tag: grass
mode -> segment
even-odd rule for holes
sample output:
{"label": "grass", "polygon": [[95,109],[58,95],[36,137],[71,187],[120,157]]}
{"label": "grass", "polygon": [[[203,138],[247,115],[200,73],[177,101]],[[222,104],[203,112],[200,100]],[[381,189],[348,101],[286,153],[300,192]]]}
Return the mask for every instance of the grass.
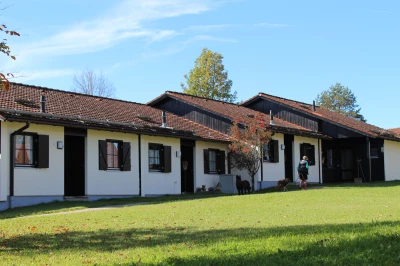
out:
{"label": "grass", "polygon": [[[48,216],[11,217],[10,212],[0,213],[0,257],[2,265],[184,265],[400,265],[400,233],[400,182],[389,182],[364,185],[336,185],[328,188],[300,191],[295,187],[289,187],[289,192],[283,193],[268,189],[265,193],[242,196],[229,196],[207,197],[190,200],[190,196],[152,199],[154,204],[136,206],[92,212],[64,214]],[[22,209],[26,215],[39,212],[46,204],[32,208],[37,210],[29,212],[29,208]],[[60,208],[67,208],[62,203],[53,204],[53,210],[59,204]]]}

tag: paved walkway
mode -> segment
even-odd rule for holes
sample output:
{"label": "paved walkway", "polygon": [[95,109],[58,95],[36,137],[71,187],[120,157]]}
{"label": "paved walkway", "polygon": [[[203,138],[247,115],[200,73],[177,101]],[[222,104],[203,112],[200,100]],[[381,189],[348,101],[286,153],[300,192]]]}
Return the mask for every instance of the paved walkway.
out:
{"label": "paved walkway", "polygon": [[37,214],[20,217],[14,217],[17,218],[21,218],[38,217],[47,216],[60,215],[67,214],[80,213],[97,211],[113,209],[117,209],[120,208],[133,206],[150,204],[150,202],[138,202],[140,203],[135,203],[119,205],[112,205],[100,207],[88,208],[83,209],[75,210],[60,212],[51,213],[45,214]]}

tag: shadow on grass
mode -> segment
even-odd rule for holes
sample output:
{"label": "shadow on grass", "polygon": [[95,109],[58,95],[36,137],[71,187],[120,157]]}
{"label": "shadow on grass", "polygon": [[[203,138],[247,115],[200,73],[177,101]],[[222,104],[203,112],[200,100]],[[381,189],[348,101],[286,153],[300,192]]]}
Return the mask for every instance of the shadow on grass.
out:
{"label": "shadow on grass", "polygon": [[154,197],[137,197],[127,198],[105,199],[94,201],[55,201],[53,202],[24,207],[20,207],[0,212],[0,220],[27,216],[39,214],[55,213],[65,211],[78,209],[95,208],[109,206],[132,204],[138,203],[157,204],[168,202],[192,200],[197,199],[203,199],[226,196],[232,196],[225,194],[217,193],[213,194],[201,193],[196,193],[194,194],[177,195]]}
{"label": "shadow on grass", "polygon": [[[357,184],[355,183],[338,183],[316,184],[308,184],[308,189],[329,188],[338,188],[359,189],[372,188],[391,187],[395,187],[400,186],[400,181],[395,180],[397,181],[385,181],[373,182]],[[270,187],[270,188],[263,189],[256,192],[257,193],[263,194],[264,193],[283,192],[283,189],[278,189],[274,187]],[[289,192],[292,191],[297,191],[301,190],[297,184],[291,183],[287,186]]]}
{"label": "shadow on grass", "polygon": [[[175,258],[173,254],[162,264],[171,265],[367,265],[398,265],[400,261],[398,253],[400,249],[400,235],[399,230],[400,222],[386,222],[317,225],[301,226],[290,226],[270,228],[242,228],[221,230],[215,229],[199,231],[191,227],[183,228],[133,228],[126,230],[70,231],[66,228],[59,228],[52,232],[37,232],[20,236],[7,236],[5,231],[0,242],[0,255],[17,252],[27,255],[38,251],[42,254],[79,251],[120,252],[125,250],[137,248],[160,248],[160,246],[191,246],[186,252],[187,258],[178,253]],[[281,245],[280,249],[267,247],[279,245],[280,237],[286,237],[286,243],[291,239],[301,244],[299,247],[294,244]],[[196,248],[212,247],[207,252],[201,255],[189,254]],[[259,243],[264,246],[255,246]]]}

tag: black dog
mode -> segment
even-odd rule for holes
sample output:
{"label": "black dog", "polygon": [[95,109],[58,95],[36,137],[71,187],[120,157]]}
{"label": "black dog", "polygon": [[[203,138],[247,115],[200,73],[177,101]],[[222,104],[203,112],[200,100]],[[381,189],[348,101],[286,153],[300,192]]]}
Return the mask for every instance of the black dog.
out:
{"label": "black dog", "polygon": [[251,190],[251,189],[249,181],[246,180],[242,181],[240,175],[236,175],[236,187],[238,191],[238,194],[241,195],[245,194],[246,190],[247,191],[249,195]]}

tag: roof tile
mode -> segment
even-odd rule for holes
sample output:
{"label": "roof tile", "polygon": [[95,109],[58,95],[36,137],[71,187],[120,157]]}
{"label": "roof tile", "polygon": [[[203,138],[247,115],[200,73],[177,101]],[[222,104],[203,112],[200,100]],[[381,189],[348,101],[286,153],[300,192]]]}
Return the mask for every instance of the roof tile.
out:
{"label": "roof tile", "polygon": [[[106,120],[114,122],[131,123],[158,128],[162,125],[162,110],[157,109],[146,105],[132,102],[88,95],[21,84],[12,83],[9,91],[0,90],[0,108],[40,113],[40,95],[46,96],[46,113],[57,115],[80,117],[99,120]],[[197,137],[209,140],[220,141],[228,141],[228,136],[215,130],[211,129],[187,119],[175,115],[167,112],[167,126],[177,130],[186,130],[193,131]]]}

